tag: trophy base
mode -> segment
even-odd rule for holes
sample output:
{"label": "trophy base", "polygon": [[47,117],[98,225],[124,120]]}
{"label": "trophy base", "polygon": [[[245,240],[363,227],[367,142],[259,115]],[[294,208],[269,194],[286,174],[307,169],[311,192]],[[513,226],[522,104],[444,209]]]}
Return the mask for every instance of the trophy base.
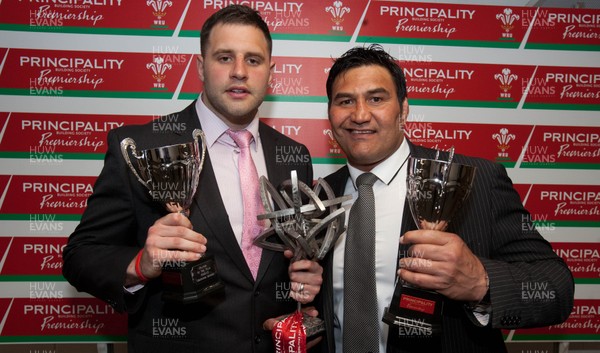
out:
{"label": "trophy base", "polygon": [[386,309],[382,320],[389,325],[397,326],[399,331],[399,335],[408,338],[421,338],[440,337],[442,330],[442,316],[444,296],[436,292],[420,289],[402,284],[401,293],[399,297],[395,294],[392,300],[390,307]]}
{"label": "trophy base", "polygon": [[[302,313],[303,319],[302,323],[305,333],[307,339],[317,336],[325,331],[325,324],[324,320],[320,319],[321,318],[311,316],[305,313]],[[295,314],[293,312],[292,314],[284,315],[277,318],[280,321],[282,321]]]}
{"label": "trophy base", "polygon": [[303,325],[305,330],[306,338],[310,338],[318,335],[325,331],[325,321],[317,317],[313,317],[303,313]]}
{"label": "trophy base", "polygon": [[217,275],[216,264],[212,255],[205,255],[200,259],[193,262],[183,262],[176,265],[171,265],[163,266],[162,279],[164,287],[162,299],[167,302],[172,302],[182,304],[188,304],[197,302],[206,295],[223,289],[224,285]]}

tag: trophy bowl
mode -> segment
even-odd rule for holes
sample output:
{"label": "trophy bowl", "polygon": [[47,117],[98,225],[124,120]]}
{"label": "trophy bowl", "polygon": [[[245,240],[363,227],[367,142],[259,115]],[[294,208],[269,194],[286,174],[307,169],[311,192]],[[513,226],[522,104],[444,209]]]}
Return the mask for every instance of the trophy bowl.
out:
{"label": "trophy bowl", "polygon": [[[189,210],[196,192],[206,153],[206,145],[204,133],[199,129],[195,129],[192,134],[194,141],[187,143],[164,146],[138,151],[135,142],[132,138],[126,138],[121,141],[121,152],[128,166],[139,182],[147,188],[153,201],[163,204],[169,212],[179,212],[189,217]],[[212,255],[204,254],[201,259],[193,262],[177,261],[164,261],[162,264],[163,300],[172,302],[185,304],[195,302],[205,295],[222,288],[223,285],[216,273],[216,264]],[[135,165],[132,161],[129,150],[134,159]]]}
{"label": "trophy bowl", "polygon": [[426,229],[445,230],[448,224],[469,195],[476,171],[476,167],[445,161],[410,157],[408,161],[407,184],[407,199],[411,213],[416,224],[420,229]]}

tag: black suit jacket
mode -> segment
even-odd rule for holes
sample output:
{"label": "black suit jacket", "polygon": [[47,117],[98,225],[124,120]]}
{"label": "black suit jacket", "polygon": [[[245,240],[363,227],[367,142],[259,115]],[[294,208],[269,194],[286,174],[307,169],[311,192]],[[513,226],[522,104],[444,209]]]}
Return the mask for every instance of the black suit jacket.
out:
{"label": "black suit jacket", "polygon": [[[129,312],[129,352],[273,352],[271,333],[262,329],[264,320],[294,311],[296,303],[285,294],[289,287],[288,262],[281,253],[264,249],[256,282],[253,278],[234,235],[219,191],[208,153],[204,164],[195,198],[190,210],[190,219],[195,230],[207,238],[207,253],[214,254],[219,275],[225,286],[224,291],[205,296],[202,302],[185,306],[166,304],[161,300],[162,287],[160,279],[152,280],[134,295],[125,294],[123,286],[127,266],[145,244],[148,228],[159,218],[166,214],[164,206],[152,201],[147,190],[134,176],[125,163],[120,151],[119,142],[126,137],[134,138],[138,150],[192,141],[192,130],[200,126],[194,102],[184,110],[170,116],[183,131],[164,133],[153,130],[153,123],[136,126],[125,126],[111,131],[108,136],[108,148],[103,169],[97,181],[79,225],[71,236],[65,249],[63,275],[80,291],[85,291],[107,302],[117,310]],[[276,186],[290,177],[290,170],[297,170],[299,179],[311,185],[313,179],[310,155],[305,146],[301,145],[261,123],[259,129],[270,182]],[[286,160],[276,156],[284,150],[300,151],[302,158],[295,158],[295,164],[282,162]]]}
{"label": "black suit jacket", "polygon": [[[503,166],[483,159],[454,155],[454,162],[478,167],[470,196],[450,224],[447,231],[458,234],[475,255],[479,257],[489,275],[492,311],[489,325],[482,327],[465,307],[465,303],[446,299],[444,306],[443,323],[443,332],[441,340],[442,352],[454,352],[459,353],[478,352],[485,353],[506,351],[500,328],[511,329],[552,325],[566,320],[572,310],[574,289],[574,283],[571,273],[563,260],[554,253],[549,243],[535,230],[531,231],[531,220]],[[321,296],[323,313],[326,319],[327,334],[323,352],[335,352],[333,335],[332,268],[332,252],[324,263],[324,283]],[[556,300],[537,302],[523,299],[523,287],[531,283],[542,283],[555,296]],[[338,196],[343,194],[349,173],[345,166],[326,178]],[[413,220],[407,202],[403,210],[397,210],[402,216],[401,234],[417,228]],[[402,342],[399,347],[388,347],[388,352],[423,352],[428,350],[420,342],[415,347],[409,342]],[[411,156],[434,159],[436,151],[409,143]],[[399,254],[406,254],[408,246],[400,245]],[[447,154],[442,153],[440,158],[447,158]]]}

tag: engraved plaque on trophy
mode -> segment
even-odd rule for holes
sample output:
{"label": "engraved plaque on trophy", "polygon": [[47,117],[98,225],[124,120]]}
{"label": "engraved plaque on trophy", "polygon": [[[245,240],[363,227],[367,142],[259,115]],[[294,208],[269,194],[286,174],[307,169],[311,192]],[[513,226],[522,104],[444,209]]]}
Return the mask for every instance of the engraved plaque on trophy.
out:
{"label": "engraved plaque on trophy", "polygon": [[[281,183],[278,191],[264,176],[260,177],[262,202],[266,213],[258,216],[258,219],[269,219],[272,225],[260,234],[255,243],[263,248],[276,251],[292,250],[294,255],[292,261],[303,259],[322,260],[325,256],[334,246],[337,240],[345,231],[345,209],[339,206],[345,201],[351,199],[351,196],[336,197],[328,183],[322,178],[318,179],[313,189],[298,179],[296,171],[292,170],[291,178]],[[323,320],[305,315],[303,323],[307,338],[324,331],[325,327]],[[322,200],[318,197],[323,193],[328,199]],[[278,242],[269,241],[273,237],[277,238]],[[278,207],[274,210],[271,200]],[[298,301],[298,311],[302,305]],[[303,204],[303,195],[307,202]]]}
{"label": "engraved plaque on trophy", "polygon": [[[452,162],[454,151],[452,147],[447,161],[437,159],[430,159],[410,157],[408,161],[407,184],[407,201],[414,220],[419,229],[445,230],[454,215],[465,201],[470,192],[476,169],[475,167]],[[440,294],[434,291],[425,290],[406,283],[398,282],[391,304],[384,314],[383,321],[390,325],[395,325],[399,327],[401,335],[416,337],[439,337],[442,329],[441,323],[444,297]]]}
{"label": "engraved plaque on trophy", "polygon": [[[138,151],[135,142],[132,138],[126,138],[121,141],[121,152],[127,164],[139,182],[147,188],[152,199],[164,205],[169,212],[179,212],[189,217],[190,207],[197,188],[206,153],[206,144],[204,134],[201,129],[195,129],[192,134],[193,141],[188,143],[164,146]],[[215,261],[212,256],[204,254],[201,259],[191,262],[178,261],[166,262],[162,265],[163,299],[167,301],[186,304],[197,301],[204,295],[224,287],[217,274]],[[130,157],[130,152],[134,159],[135,166]]]}

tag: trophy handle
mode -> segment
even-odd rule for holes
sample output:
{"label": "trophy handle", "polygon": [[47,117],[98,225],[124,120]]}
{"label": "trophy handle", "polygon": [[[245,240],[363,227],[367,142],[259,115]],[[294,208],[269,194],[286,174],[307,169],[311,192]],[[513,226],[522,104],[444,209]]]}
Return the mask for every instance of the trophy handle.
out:
{"label": "trophy handle", "polygon": [[127,164],[139,182],[144,185],[147,189],[151,190],[149,183],[149,181],[145,181],[141,178],[136,169],[131,162],[128,151],[127,151],[129,147],[133,156],[137,159],[141,159],[142,155],[137,153],[135,141],[131,138],[126,138],[121,141],[120,145],[122,154]]}
{"label": "trophy handle", "polygon": [[198,171],[198,175],[200,174],[203,168],[204,160],[205,160],[206,148],[206,140],[204,132],[200,129],[194,129],[192,133],[194,139],[195,139],[196,143],[198,143],[198,139],[200,138],[201,144],[201,153],[199,166]]}

